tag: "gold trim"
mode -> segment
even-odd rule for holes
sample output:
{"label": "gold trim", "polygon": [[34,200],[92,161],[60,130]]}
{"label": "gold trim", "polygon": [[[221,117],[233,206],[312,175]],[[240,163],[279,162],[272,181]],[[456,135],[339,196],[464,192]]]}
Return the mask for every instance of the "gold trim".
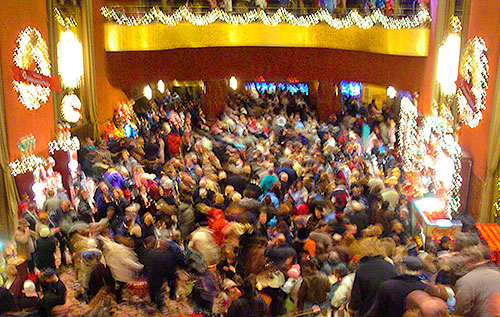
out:
{"label": "gold trim", "polygon": [[257,46],[274,47],[308,47],[350,50],[393,55],[414,56],[428,56],[430,29],[426,27],[407,29],[387,29],[377,26],[367,29],[352,27],[341,29],[336,29],[324,24],[320,24],[308,27],[304,27],[281,24],[274,26],[259,24],[235,25],[220,22],[202,26],[196,26],[187,22],[182,22],[174,26],[170,26],[159,23],[137,26],[118,25],[114,23],[105,23],[105,49],[110,52],[127,51],[141,51],[164,50],[183,48],[223,47]]}

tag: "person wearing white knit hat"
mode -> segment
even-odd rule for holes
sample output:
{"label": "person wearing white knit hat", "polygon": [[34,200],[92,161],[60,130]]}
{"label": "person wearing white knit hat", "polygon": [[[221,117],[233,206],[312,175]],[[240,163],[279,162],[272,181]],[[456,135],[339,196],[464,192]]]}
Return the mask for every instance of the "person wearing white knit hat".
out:
{"label": "person wearing white knit hat", "polygon": [[18,309],[22,310],[26,312],[34,312],[32,313],[40,312],[41,306],[41,300],[38,296],[35,284],[30,280],[26,280],[23,285],[23,295],[18,299],[17,303]]}

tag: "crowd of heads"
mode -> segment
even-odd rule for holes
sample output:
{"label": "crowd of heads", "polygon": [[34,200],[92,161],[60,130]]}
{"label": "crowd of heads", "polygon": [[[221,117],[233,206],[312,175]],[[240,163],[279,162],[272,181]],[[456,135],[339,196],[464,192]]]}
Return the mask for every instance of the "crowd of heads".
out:
{"label": "crowd of heads", "polygon": [[[388,106],[380,110],[374,105],[349,104],[346,112],[322,123],[317,119],[306,95],[281,91],[272,94],[250,91],[231,95],[220,116],[212,120],[205,118],[198,102],[173,99],[168,95],[153,101],[147,109],[137,109],[127,122],[118,114],[113,121],[117,129],[129,124],[135,128],[135,138],[117,138],[109,135],[97,144],[88,138],[79,152],[80,171],[74,185],[79,194],[76,200],[64,200],[50,192],[42,210],[22,215],[28,220],[20,223],[18,244],[36,272],[57,267],[55,257],[46,254],[56,249],[57,242],[62,266],[72,261],[81,289],[81,300],[90,301],[106,289],[121,301],[123,288],[133,283],[138,275],[144,275],[149,285],[150,300],[161,310],[165,310],[162,283],[168,282],[169,300],[177,300],[178,269],[188,273],[194,283],[188,300],[195,312],[233,316],[250,310],[258,316],[268,310],[273,317],[290,311],[321,312],[331,308],[369,311],[375,299],[349,299],[350,290],[364,287],[356,276],[357,270],[375,258],[394,268],[394,275],[417,277],[429,287],[416,287],[424,293],[408,299],[407,309],[418,316],[444,307],[443,314],[453,309],[451,290],[458,279],[476,265],[489,263],[489,252],[475,233],[465,233],[424,244],[411,216],[411,207],[405,196],[405,174],[395,155],[396,134],[395,115]],[[33,237],[34,245],[24,244],[24,235]],[[348,302],[363,303],[358,308]],[[353,297],[363,295],[353,291]],[[373,269],[376,276],[383,274]]]}

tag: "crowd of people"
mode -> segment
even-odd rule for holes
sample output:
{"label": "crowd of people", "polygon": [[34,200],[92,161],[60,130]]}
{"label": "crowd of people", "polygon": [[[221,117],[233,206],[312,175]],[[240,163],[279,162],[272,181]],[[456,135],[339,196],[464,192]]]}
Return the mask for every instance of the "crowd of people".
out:
{"label": "crowd of people", "polygon": [[[187,300],[193,312],[207,316],[280,316],[288,313],[304,316],[324,315],[347,316],[493,316],[499,313],[500,272],[491,260],[487,245],[482,242],[472,226],[463,226],[464,232],[424,246],[411,219],[410,205],[404,193],[405,175],[395,155],[396,137],[395,116],[388,107],[350,105],[347,112],[326,122],[317,120],[306,96],[280,91],[272,94],[253,91],[231,95],[221,115],[213,123],[206,120],[198,102],[170,98],[168,94],[152,102],[148,109],[137,109],[131,116],[115,115],[114,125],[119,129],[128,124],[134,128],[136,138],[117,137],[109,134],[96,144],[88,138],[79,151],[80,172],[74,185],[79,197],[73,200],[59,192],[49,191],[41,209],[27,201],[15,234],[16,251],[5,247],[2,255],[7,258],[14,253],[26,259],[30,279],[22,280],[14,265],[6,265],[6,279],[0,290],[0,312],[34,312],[43,316],[60,315],[66,299],[66,286],[57,276],[67,266],[72,266],[79,286],[77,299],[89,305],[87,316],[105,316],[113,306],[126,300],[125,292],[141,277],[146,280],[150,302],[166,316],[176,315],[165,306],[166,301]],[[178,285],[180,271],[189,276],[186,293],[181,295]]]}

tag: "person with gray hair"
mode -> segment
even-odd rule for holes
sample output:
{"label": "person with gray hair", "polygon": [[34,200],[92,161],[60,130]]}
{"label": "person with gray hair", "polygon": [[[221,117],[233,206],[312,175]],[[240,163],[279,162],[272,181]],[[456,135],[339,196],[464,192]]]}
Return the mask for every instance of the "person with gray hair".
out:
{"label": "person with gray hair", "polygon": [[402,316],[405,310],[405,298],[412,292],[416,290],[424,290],[427,285],[420,281],[419,276],[423,269],[424,264],[420,258],[413,256],[407,256],[399,263],[399,275],[380,284],[377,295],[373,304],[365,316],[367,317],[386,316],[392,316],[397,317]]}
{"label": "person with gray hair", "polygon": [[479,244],[465,249],[461,252],[465,257],[466,265],[471,271],[459,279],[455,285],[456,293],[456,302],[454,314],[465,316],[491,316],[490,313],[491,306],[495,304],[491,299],[496,294],[500,293],[500,271],[497,267],[493,265],[489,248],[485,245]]}

